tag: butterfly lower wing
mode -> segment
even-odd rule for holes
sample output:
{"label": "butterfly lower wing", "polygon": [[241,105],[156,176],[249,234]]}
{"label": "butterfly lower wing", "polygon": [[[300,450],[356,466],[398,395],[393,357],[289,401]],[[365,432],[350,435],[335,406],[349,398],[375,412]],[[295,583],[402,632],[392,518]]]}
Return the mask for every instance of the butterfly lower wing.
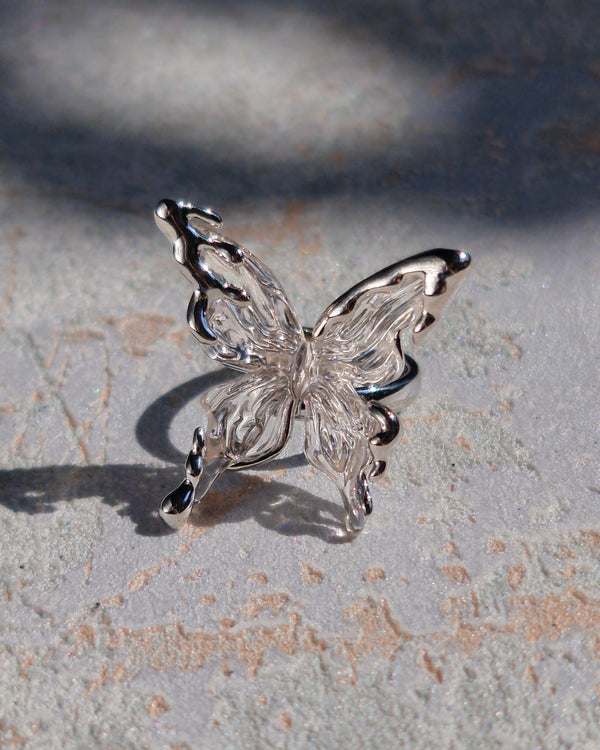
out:
{"label": "butterfly lower wing", "polygon": [[202,395],[201,402],[207,416],[206,430],[199,428],[195,431],[191,450],[186,463],[186,477],[183,483],[164,499],[161,509],[161,517],[174,528],[179,528],[189,515],[193,505],[204,497],[220,473],[229,468],[239,468],[250,466],[273,457],[283,449],[289,435],[294,411],[294,401],[288,375],[278,368],[266,367],[254,372],[243,375],[227,383],[211,388]]}
{"label": "butterfly lower wing", "polygon": [[188,309],[188,323],[199,341],[206,346],[207,355],[235,369],[250,371],[264,366],[280,364],[286,367],[292,363],[304,339],[304,335],[284,292],[272,273],[251,253],[219,233],[221,219],[210,210],[197,208],[166,199],[158,204],[155,213],[156,224],[173,243],[174,256],[197,289],[192,296]]}
{"label": "butterfly lower wing", "polygon": [[387,384],[401,376],[406,365],[400,344],[400,333],[411,331],[415,340],[420,340],[439,318],[443,309],[452,296],[471,259],[465,251],[438,249],[425,252],[394,264],[373,275],[348,291],[327,308],[313,329],[312,344],[315,357],[321,362],[339,363],[353,368],[353,383],[356,387]]}
{"label": "butterfly lower wing", "polygon": [[362,529],[366,514],[372,510],[367,478],[377,470],[376,441],[382,427],[381,421],[374,415],[366,401],[359,396],[349,381],[341,377],[327,378],[323,377],[315,380],[308,389],[304,397],[305,443],[305,453],[309,462],[335,482],[342,495],[346,512],[346,525],[349,532],[354,535]]}
{"label": "butterfly lower wing", "polygon": [[209,456],[223,456],[230,466],[239,468],[245,465],[253,465],[269,459],[281,451],[287,440],[293,415],[294,400],[288,375],[278,368],[270,367],[237,377],[228,383],[209,389],[200,399],[208,417],[206,432],[206,451]]}

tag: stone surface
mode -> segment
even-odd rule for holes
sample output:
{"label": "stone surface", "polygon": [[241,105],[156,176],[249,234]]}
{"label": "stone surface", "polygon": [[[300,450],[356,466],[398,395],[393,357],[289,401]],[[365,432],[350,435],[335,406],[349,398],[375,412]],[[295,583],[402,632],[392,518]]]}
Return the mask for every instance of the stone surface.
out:
{"label": "stone surface", "polygon": [[[593,2],[425,3],[395,3],[32,2],[2,7],[0,317],[0,746],[35,748],[339,748],[597,748],[600,742],[600,519],[598,349],[600,78],[598,7]],[[473,273],[417,359],[424,373],[421,397],[402,415],[405,436],[382,483],[373,485],[374,511],[363,534],[350,544],[335,543],[343,511],[332,484],[298,458],[303,439],[298,429],[286,453],[266,468],[224,476],[182,533],[169,533],[155,516],[161,497],[181,479],[183,454],[200,419],[197,395],[220,377],[185,328],[186,287],[152,219],[153,204],[165,195],[212,205],[224,215],[226,231],[258,254],[280,278],[304,323],[310,325],[335,296],[376,269],[429,246],[465,247],[473,254]]]}

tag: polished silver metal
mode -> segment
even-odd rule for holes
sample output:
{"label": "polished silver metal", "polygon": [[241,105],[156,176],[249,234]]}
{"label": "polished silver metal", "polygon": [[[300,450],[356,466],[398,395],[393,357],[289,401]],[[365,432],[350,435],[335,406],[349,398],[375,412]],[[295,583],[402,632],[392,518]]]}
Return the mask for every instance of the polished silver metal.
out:
{"label": "polished silver metal", "polygon": [[368,481],[384,473],[390,449],[401,433],[397,413],[415,396],[419,385],[417,362],[403,353],[400,336],[411,333],[414,343],[419,343],[438,319],[469,267],[470,257],[465,251],[438,249],[424,252],[385,268],[350,289],[327,308],[312,330],[301,327],[280,284],[266,267],[247,250],[219,233],[223,221],[213,210],[165,199],[155,209],[156,224],[172,243],[175,258],[196,288],[188,305],[188,323],[210,357],[245,374],[231,381],[207,390],[200,398],[207,416],[206,427],[195,430],[182,484],[164,499],[159,514],[171,526],[179,529],[222,471],[252,467],[276,457],[288,442],[293,418],[304,420],[306,459],[332,479],[340,490],[346,511],[346,529],[351,536],[360,532],[373,506]]}

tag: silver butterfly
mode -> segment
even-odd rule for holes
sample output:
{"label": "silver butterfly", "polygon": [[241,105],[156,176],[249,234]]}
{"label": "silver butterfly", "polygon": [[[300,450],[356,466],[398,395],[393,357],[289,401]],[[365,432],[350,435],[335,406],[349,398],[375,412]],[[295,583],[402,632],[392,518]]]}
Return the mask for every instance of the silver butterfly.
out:
{"label": "silver butterfly", "polygon": [[400,378],[407,367],[400,340],[401,332],[411,332],[418,342],[433,326],[471,260],[466,252],[442,249],[428,251],[391,265],[351,288],[327,308],[311,331],[301,327],[282,288],[270,271],[252,253],[218,233],[223,221],[213,211],[166,199],[158,204],[155,213],[156,224],[173,243],[174,256],[196,288],[190,300],[187,316],[190,327],[211,358],[245,374],[234,380],[206,391],[200,399],[208,417],[206,429],[197,428],[186,464],[186,479],[162,503],[161,516],[170,526],[179,527],[186,520],[194,503],[202,500],[221,471],[256,465],[277,455],[286,445],[294,416],[305,418],[305,455],[310,463],[334,481],[343,497],[348,534],[358,534],[373,506],[367,480],[384,473],[387,451],[399,433],[399,422],[394,412],[367,394]]}

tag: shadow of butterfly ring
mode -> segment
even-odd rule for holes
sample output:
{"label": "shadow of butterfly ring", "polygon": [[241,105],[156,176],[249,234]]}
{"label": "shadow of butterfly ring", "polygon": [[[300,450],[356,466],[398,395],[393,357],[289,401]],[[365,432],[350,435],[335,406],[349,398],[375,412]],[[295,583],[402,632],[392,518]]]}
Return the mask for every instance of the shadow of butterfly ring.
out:
{"label": "shadow of butterfly ring", "polygon": [[368,482],[385,471],[388,452],[401,432],[397,413],[418,391],[418,368],[414,360],[403,353],[400,336],[411,333],[417,344],[435,324],[470,264],[467,252],[444,249],[429,250],[395,263],[357,284],[327,307],[312,330],[301,327],[282,287],[268,268],[252,253],[221,234],[222,220],[214,211],[167,199],[159,202],[154,215],[159,228],[173,244],[174,256],[195,287],[186,314],[190,327],[211,358],[244,374],[202,393],[201,402],[207,417],[206,425],[195,430],[182,484],[165,498],[159,511],[165,522],[176,529],[186,521],[194,504],[200,502],[222,471],[251,467],[276,457],[286,445],[294,418],[304,419],[306,459],[335,482],[344,501],[346,527],[350,537],[360,532],[373,506]]}

